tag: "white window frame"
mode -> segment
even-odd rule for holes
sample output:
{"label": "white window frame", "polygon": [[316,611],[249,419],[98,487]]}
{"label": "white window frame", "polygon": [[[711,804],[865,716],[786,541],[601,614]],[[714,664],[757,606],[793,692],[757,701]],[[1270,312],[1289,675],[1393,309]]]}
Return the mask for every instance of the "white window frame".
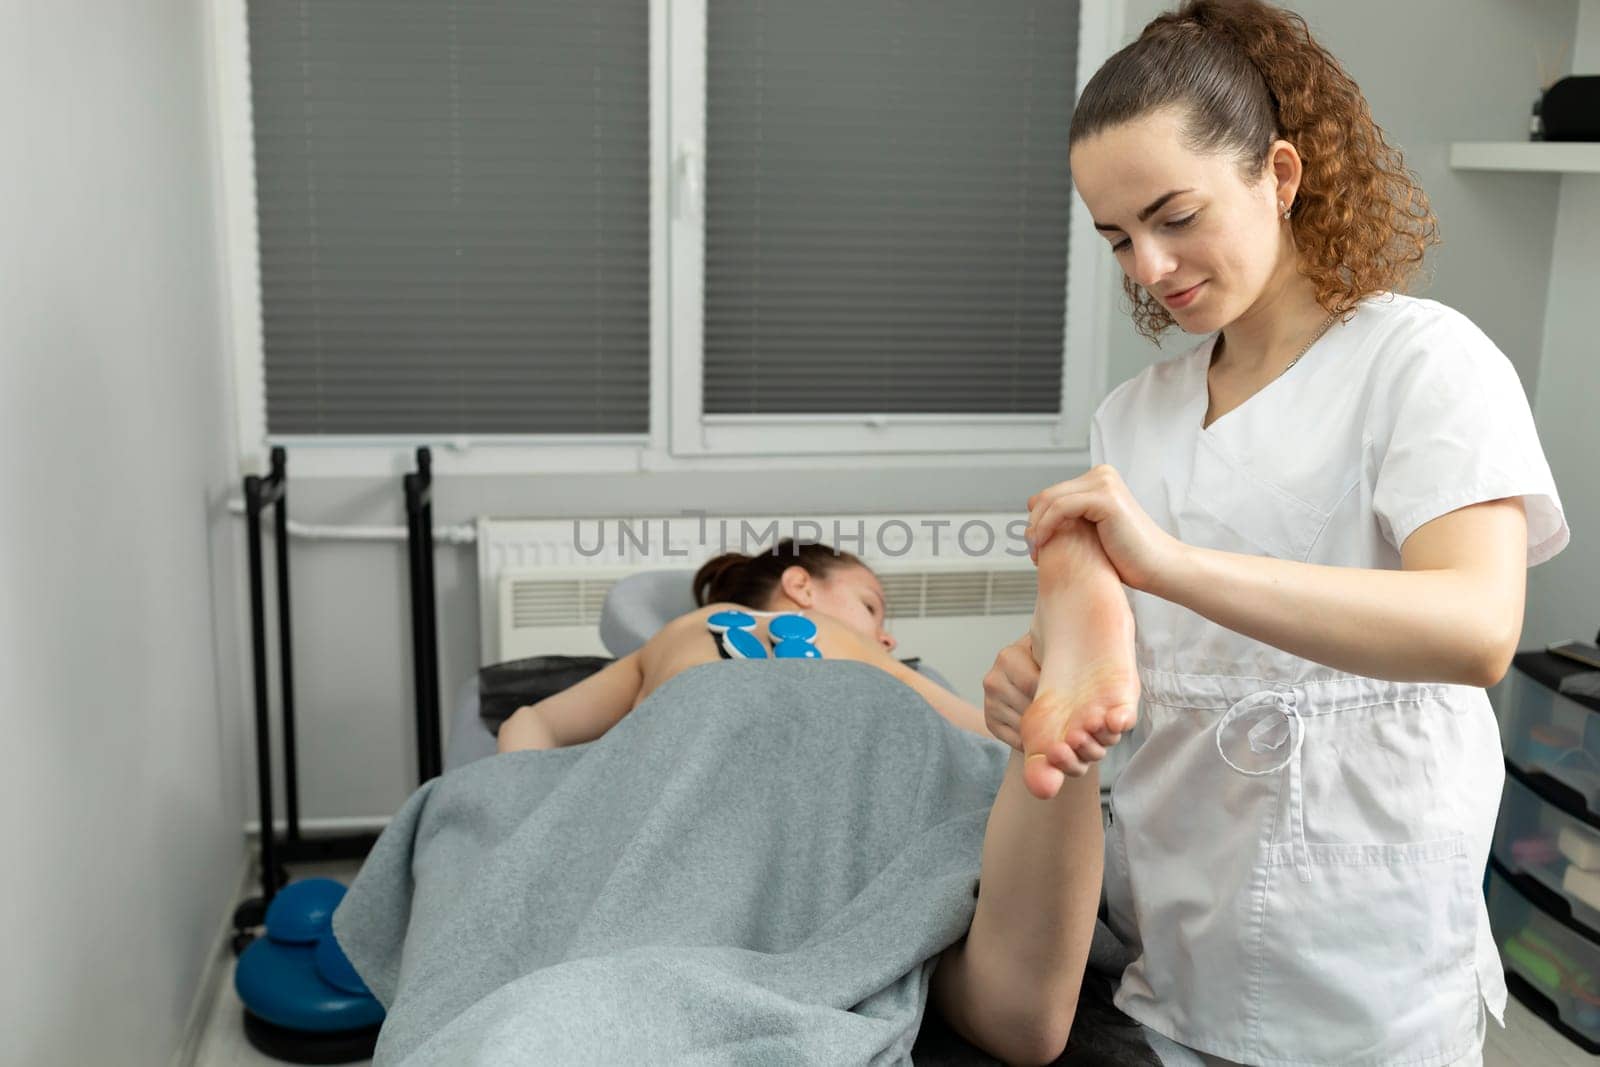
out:
{"label": "white window frame", "polygon": [[[1071,197],[1071,208],[1060,412],[1053,415],[857,414],[821,416],[704,414],[703,409],[704,160],[706,97],[706,0],[673,0],[671,18],[669,139],[673,152],[671,254],[674,297],[671,308],[672,450],[679,456],[872,454],[941,451],[963,454],[1074,449],[1087,453],[1090,418],[1104,388],[1107,288],[1102,246],[1080,197]],[[1076,93],[1111,52],[1111,5],[1100,0],[1081,0]],[[1074,352],[1091,354],[1085,358],[1069,358]]]}
{"label": "white window frame", "polygon": [[[1088,461],[1088,424],[1105,384],[1113,279],[1086,208],[1072,196],[1060,415],[841,415],[825,417],[703,414],[702,399],[706,1],[650,0],[650,396],[648,433],[636,435],[407,435],[335,436],[268,434],[246,0],[216,0],[211,8],[211,73],[215,90],[227,339],[233,371],[238,454],[243,472],[264,470],[270,446],[287,446],[296,476],[389,476],[411,469],[416,445],[435,448],[435,470],[442,474],[501,474],[764,469],[865,468],[1036,463],[1047,457],[1053,467]],[[1120,44],[1125,0],[1081,0],[1076,92]]]}

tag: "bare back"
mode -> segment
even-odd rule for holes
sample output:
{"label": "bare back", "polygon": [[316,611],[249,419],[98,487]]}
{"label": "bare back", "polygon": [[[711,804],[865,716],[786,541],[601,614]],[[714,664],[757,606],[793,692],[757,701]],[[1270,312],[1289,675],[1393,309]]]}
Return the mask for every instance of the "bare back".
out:
{"label": "bare back", "polygon": [[[643,678],[634,707],[666,681],[690,667],[721,660],[716,639],[707,626],[707,619],[720,611],[750,611],[740,604],[718,602],[681,616],[664,626],[640,651],[640,665]],[[817,626],[818,633],[813,642],[826,659],[846,659],[872,663],[881,667],[897,662],[880,646],[869,642],[831,616],[812,611],[803,614]],[[757,624],[751,631],[771,654],[773,642],[768,629],[772,616],[756,616]]]}
{"label": "bare back", "polygon": [[[958,727],[989,736],[981,711],[893,657],[886,648],[824,612],[810,611],[803,613],[819,630],[813,642],[826,659],[871,663],[915,690],[942,716]],[[717,642],[707,625],[707,618],[721,611],[749,611],[744,606],[731,603],[712,604],[676,618],[661,629],[638,653],[642,678],[634,708],[669,679],[691,667],[721,660]],[[768,628],[771,616],[757,616],[757,625],[751,630],[771,653],[772,641]]]}

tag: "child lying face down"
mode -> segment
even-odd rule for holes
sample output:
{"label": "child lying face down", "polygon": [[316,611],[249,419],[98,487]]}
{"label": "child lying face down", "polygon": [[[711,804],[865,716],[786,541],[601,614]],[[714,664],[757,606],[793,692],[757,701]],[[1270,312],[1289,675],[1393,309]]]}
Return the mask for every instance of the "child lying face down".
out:
{"label": "child lying face down", "polygon": [[916,690],[941,715],[957,726],[990,737],[981,711],[891,656],[896,642],[883,628],[886,601],[876,575],[856,557],[825,545],[784,540],[770,553],[751,556],[730,552],[706,562],[693,578],[696,601],[705,606],[669,622],[644,646],[574,686],[537,703],[520,708],[503,724],[497,740],[499,752],[560,747],[583,743],[601,736],[667,680],[691,667],[731,658],[782,657],[809,643],[822,658],[855,660],[875,665]]}

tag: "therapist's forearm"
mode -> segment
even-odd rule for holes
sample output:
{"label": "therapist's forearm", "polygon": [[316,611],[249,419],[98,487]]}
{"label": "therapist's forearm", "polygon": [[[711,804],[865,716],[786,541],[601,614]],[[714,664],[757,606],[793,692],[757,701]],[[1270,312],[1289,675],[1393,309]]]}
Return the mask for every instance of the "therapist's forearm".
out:
{"label": "therapist's forearm", "polygon": [[1497,596],[1478,575],[1452,570],[1379,570],[1324,566],[1185,546],[1184,564],[1163,577],[1148,591],[1187,608],[1231,630],[1309,660],[1349,673],[1394,681],[1439,682],[1491,686],[1504,673],[1521,627],[1521,602],[1499,607],[1509,596]]}
{"label": "therapist's forearm", "polygon": [[979,895],[968,937],[945,953],[934,976],[933,995],[942,1015],[968,1040],[1007,1060],[1047,1062],[1058,1054],[1071,1025],[1092,936],[1101,890],[1103,839],[1097,770],[1066,780],[1056,798],[1041,801],[1028,792],[1022,780],[1022,755],[1013,751],[988,821],[982,855]]}

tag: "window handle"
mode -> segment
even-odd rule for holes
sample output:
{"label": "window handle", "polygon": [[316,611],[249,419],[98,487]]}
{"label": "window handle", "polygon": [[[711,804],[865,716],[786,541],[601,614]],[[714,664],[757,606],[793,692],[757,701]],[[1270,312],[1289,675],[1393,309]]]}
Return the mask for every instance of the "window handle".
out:
{"label": "window handle", "polygon": [[679,150],[677,164],[677,218],[686,221],[693,221],[699,217],[701,197],[701,176],[702,158],[699,146],[694,140],[682,142]]}

